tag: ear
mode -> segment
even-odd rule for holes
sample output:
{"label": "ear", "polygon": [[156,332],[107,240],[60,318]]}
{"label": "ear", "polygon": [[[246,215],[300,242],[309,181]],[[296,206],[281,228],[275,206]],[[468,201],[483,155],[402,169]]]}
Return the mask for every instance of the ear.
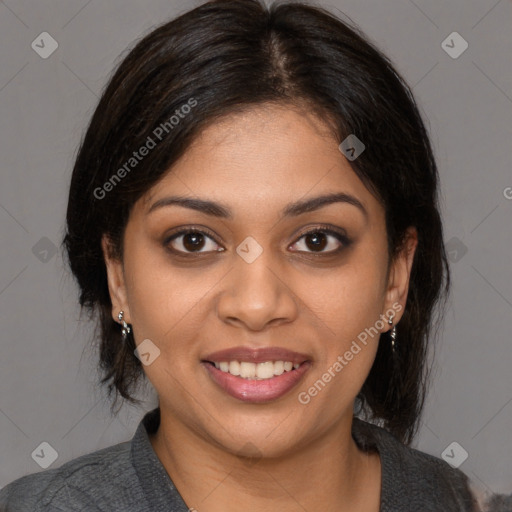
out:
{"label": "ear", "polygon": [[108,237],[104,235],[101,243],[107,271],[108,285],[112,306],[112,317],[118,323],[118,312],[124,311],[124,319],[127,323],[131,323],[125,283],[123,264],[119,259],[113,256],[112,244]]}
{"label": "ear", "polygon": [[[406,230],[404,241],[401,250],[392,263],[389,274],[385,305],[387,310],[391,309],[396,311],[393,321],[394,326],[398,323],[404,312],[408,294],[411,269],[414,261],[414,256],[418,242],[417,231],[415,227],[411,226]],[[395,305],[399,303],[401,307],[399,310]]]}

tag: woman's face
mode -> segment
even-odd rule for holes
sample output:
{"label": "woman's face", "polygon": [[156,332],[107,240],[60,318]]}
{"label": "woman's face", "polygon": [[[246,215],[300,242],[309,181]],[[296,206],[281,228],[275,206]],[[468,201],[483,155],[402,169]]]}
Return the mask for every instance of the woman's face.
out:
{"label": "woman's face", "polygon": [[[268,456],[276,456],[313,441],[352,416],[353,403],[374,362],[380,333],[388,330],[387,318],[395,312],[394,324],[400,319],[406,299],[410,268],[415,246],[414,237],[403,255],[393,265],[387,278],[388,259],[384,210],[353,171],[326,128],[319,120],[283,107],[267,106],[228,118],[207,128],[166,176],[135,204],[127,225],[124,242],[124,261],[107,260],[114,319],[121,309],[132,326],[137,345],[143,344],[144,372],[158,392],[162,415],[212,444],[237,454],[249,444]],[[176,198],[202,201],[178,205]],[[337,194],[339,200],[325,201],[318,199]],[[193,228],[197,233],[182,233]]]}

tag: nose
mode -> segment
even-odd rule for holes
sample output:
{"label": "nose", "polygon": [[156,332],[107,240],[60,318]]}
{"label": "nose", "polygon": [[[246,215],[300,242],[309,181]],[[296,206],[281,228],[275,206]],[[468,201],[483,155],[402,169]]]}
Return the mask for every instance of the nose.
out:
{"label": "nose", "polygon": [[242,327],[252,331],[259,331],[264,330],[269,326],[292,322],[297,316],[297,300],[293,291],[293,284],[286,281],[285,274],[277,264],[272,264],[269,250],[264,250],[260,256],[250,263],[237,255],[234,258],[233,268],[223,281],[223,286],[218,296],[217,305],[217,314],[223,322]]}

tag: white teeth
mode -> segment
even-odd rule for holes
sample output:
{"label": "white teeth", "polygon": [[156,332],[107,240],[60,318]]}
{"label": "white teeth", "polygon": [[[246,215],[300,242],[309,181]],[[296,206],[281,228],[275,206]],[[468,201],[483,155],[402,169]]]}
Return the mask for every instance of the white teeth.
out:
{"label": "white teeth", "polygon": [[240,374],[240,363],[237,361],[231,361],[229,364],[229,373],[233,374],[231,375],[239,376]]}
{"label": "white teeth", "polygon": [[215,367],[220,370],[231,374],[235,376],[239,376],[246,379],[257,380],[268,379],[300,367],[300,363],[293,363],[289,361],[270,361],[259,363],[232,361],[228,362],[214,362]]}
{"label": "white teeth", "polygon": [[283,372],[284,374],[284,362],[282,361],[276,361],[274,364],[274,375],[281,375]]}
{"label": "white teeth", "polygon": [[241,362],[240,365],[240,376],[244,378],[252,378],[256,377],[256,366],[254,363],[246,362]]}
{"label": "white teeth", "polygon": [[270,361],[269,362],[265,362],[257,364],[256,367],[256,377],[257,377],[261,379],[266,379],[270,378],[274,376],[274,363]]}

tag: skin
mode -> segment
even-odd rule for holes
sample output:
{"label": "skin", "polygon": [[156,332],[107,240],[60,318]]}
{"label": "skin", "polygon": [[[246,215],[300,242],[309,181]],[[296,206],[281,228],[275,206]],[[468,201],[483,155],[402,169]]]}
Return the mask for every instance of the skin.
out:
{"label": "skin", "polygon": [[[378,347],[377,335],[305,406],[298,401],[298,392],[307,391],[350,346],[353,340],[397,303],[405,307],[417,235],[413,227],[402,252],[389,269],[384,209],[354,173],[325,124],[317,118],[287,106],[265,105],[228,117],[206,128],[168,174],[134,205],[125,232],[123,262],[110,257],[106,238],[103,242],[114,320],[122,309],[138,344],[148,338],[161,350],[160,356],[143,370],[158,393],[162,423],[150,443],[188,506],[201,512],[260,511],[379,511],[382,468],[378,454],[369,455],[359,450],[351,435],[354,401],[371,368]],[[279,346],[309,355],[313,364],[297,387],[281,398],[265,404],[244,403],[228,395],[217,386],[199,361],[211,352],[241,345],[253,347]],[[281,212],[289,203],[335,192],[343,192],[358,198],[367,212],[366,216],[354,205],[339,202],[293,217],[281,217]],[[232,211],[232,219],[222,219],[174,204],[149,211],[156,202],[173,194],[219,202]],[[205,237],[199,254],[183,244],[183,235],[164,246],[172,229],[182,227],[208,228],[216,238]],[[303,231],[325,224],[345,231],[352,242],[348,247],[328,233],[325,245],[316,250]],[[264,249],[261,255],[250,265],[237,254],[236,247],[249,235]],[[400,309],[392,322],[399,323],[404,308]],[[169,251],[169,247],[183,251],[181,257]],[[385,321],[381,333],[390,328]],[[328,254],[341,247],[341,253]]]}

